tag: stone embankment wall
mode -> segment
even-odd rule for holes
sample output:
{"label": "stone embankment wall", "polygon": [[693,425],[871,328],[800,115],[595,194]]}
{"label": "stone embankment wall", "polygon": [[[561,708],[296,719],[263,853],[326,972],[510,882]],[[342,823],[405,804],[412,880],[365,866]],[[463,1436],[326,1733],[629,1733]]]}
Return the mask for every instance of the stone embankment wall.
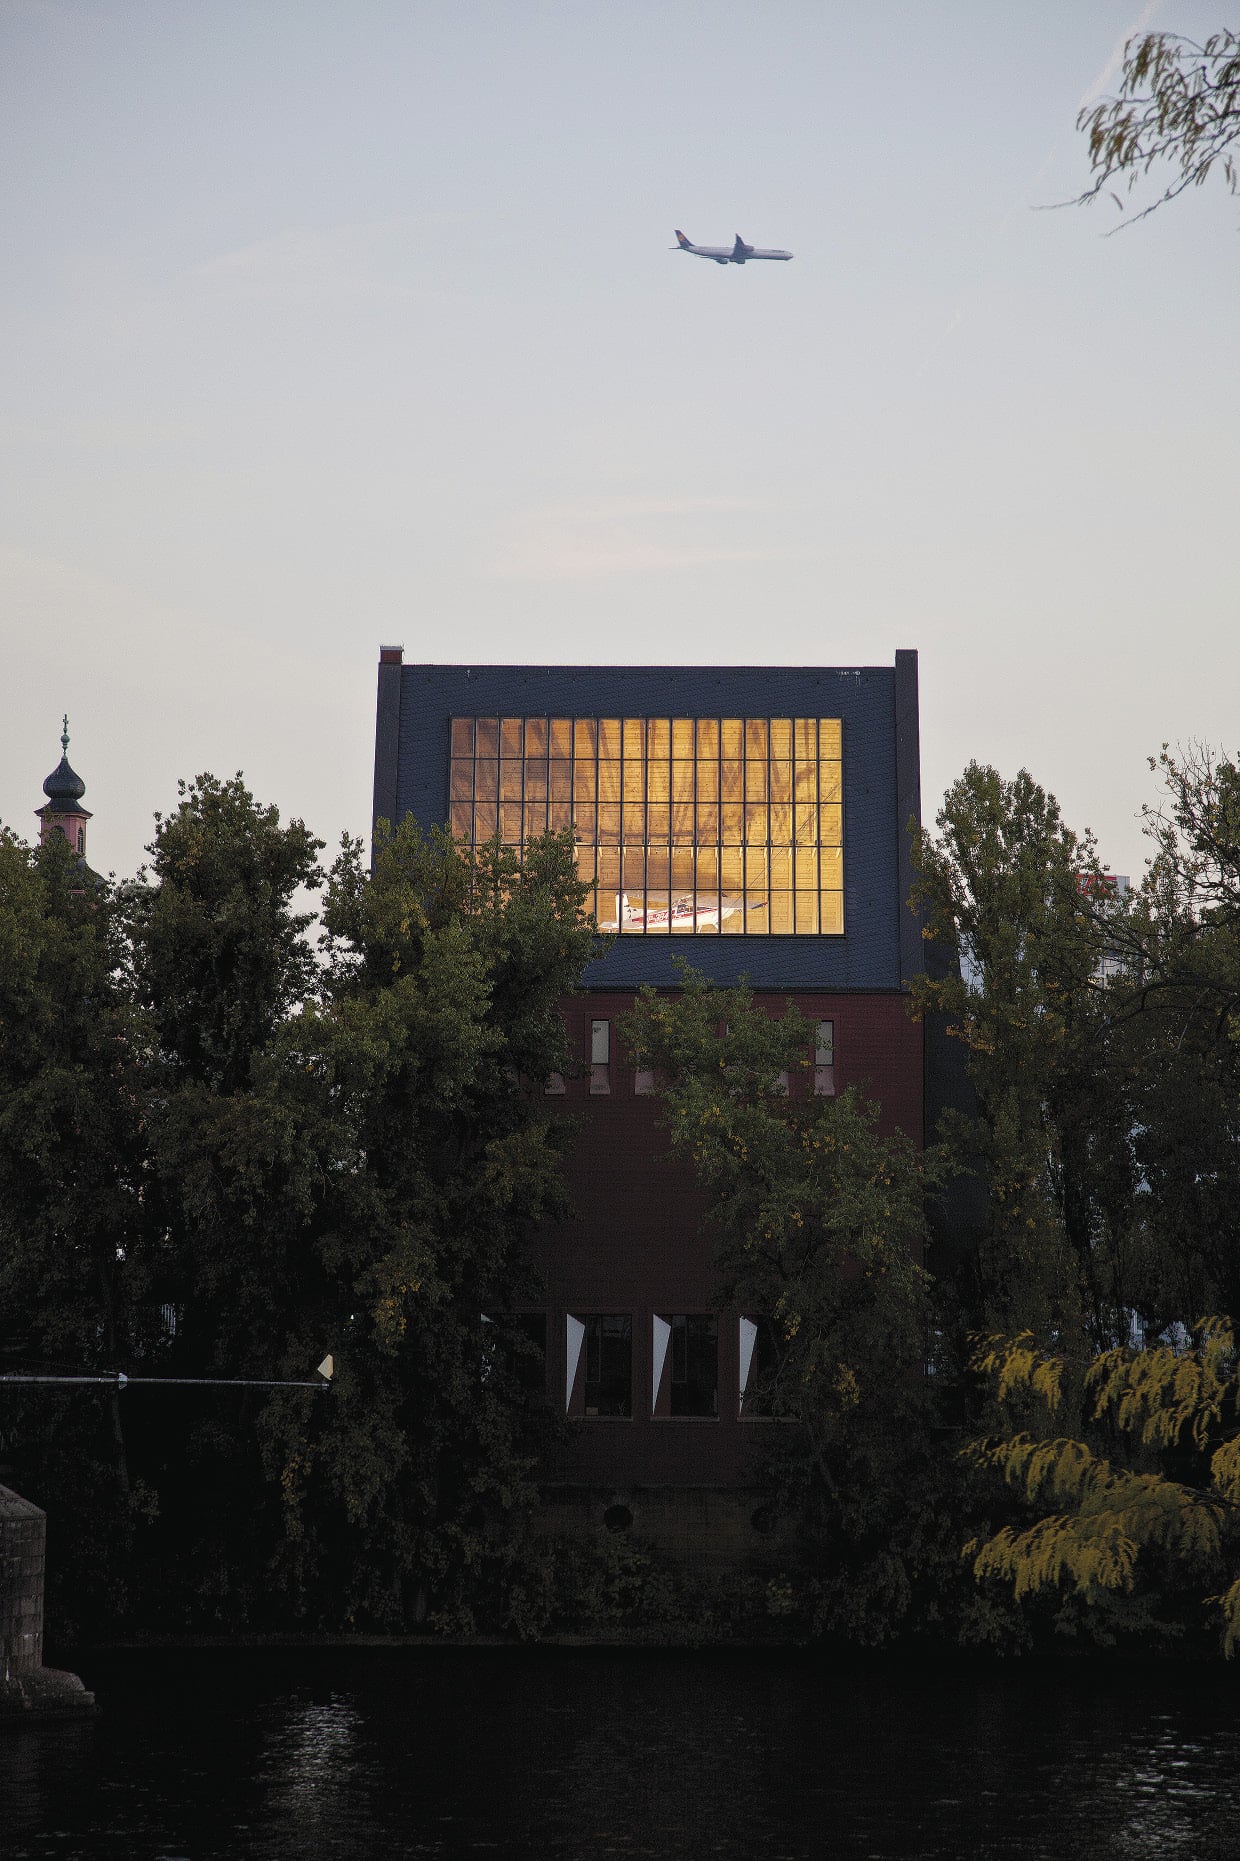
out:
{"label": "stone embankment wall", "polygon": [[0,1681],[8,1681],[38,1670],[42,1665],[46,1516],[40,1509],[7,1488],[0,1485]]}
{"label": "stone embankment wall", "polygon": [[41,1509],[0,1485],[0,1721],[77,1714],[94,1710],[94,1697],[75,1674],[43,1667],[43,1619],[46,1537],[46,1517]]}

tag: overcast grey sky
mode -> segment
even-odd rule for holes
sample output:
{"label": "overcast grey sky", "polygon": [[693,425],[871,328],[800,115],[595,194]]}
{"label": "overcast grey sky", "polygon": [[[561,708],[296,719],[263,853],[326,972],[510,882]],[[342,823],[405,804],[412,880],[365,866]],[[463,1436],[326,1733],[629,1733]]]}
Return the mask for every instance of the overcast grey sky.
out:
{"label": "overcast grey sky", "polygon": [[[1218,183],[1108,240],[1116,209],[1036,211],[1087,184],[1076,110],[1140,22],[1199,36],[1240,17],[1224,4],[1130,0],[760,0],[0,0],[2,420],[0,818],[27,834],[69,710],[73,763],[86,780],[95,866],[131,873],[180,776],[243,769],[257,793],[334,839],[369,830],[376,648],[403,641],[408,660],[867,664],[920,649],[925,814],[970,757],[1033,771],[1118,870],[1140,871],[1139,804],[1157,793],[1144,761],[1167,738],[1237,745],[1240,204]],[[670,251],[674,225],[702,243],[744,238],[794,250],[792,265],[722,269]]]}

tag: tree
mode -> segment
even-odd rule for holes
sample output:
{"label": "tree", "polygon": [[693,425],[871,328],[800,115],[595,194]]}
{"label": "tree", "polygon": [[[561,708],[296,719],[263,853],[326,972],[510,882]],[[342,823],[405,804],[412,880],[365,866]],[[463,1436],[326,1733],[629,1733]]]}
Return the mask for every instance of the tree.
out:
{"label": "tree", "polygon": [[[124,983],[125,928],[111,887],[83,884],[76,858],[59,834],[33,849],[0,830],[0,1349],[11,1366],[78,1373],[114,1366],[140,1345],[145,1319],[133,1309],[130,1262],[141,1224],[144,1180],[138,1029]],[[52,1609],[71,1597],[72,1619],[82,1610],[124,1606],[126,1558],[143,1501],[116,1392],[60,1392],[50,1388],[22,1396],[5,1390],[0,1432],[22,1475],[48,1506],[61,1545],[75,1548],[54,1567]]]}
{"label": "tree", "polygon": [[529,1394],[532,1346],[517,1315],[533,1289],[525,1244],[541,1217],[563,1206],[560,1148],[570,1130],[546,1116],[543,1081],[568,1066],[559,1004],[599,946],[568,836],[553,836],[517,856],[496,845],[474,854],[407,824],[378,838],[373,871],[349,842],[331,871],[320,958],[299,895],[319,882],[319,841],[233,780],[200,776],[156,827],[149,869],[133,887],[81,895],[63,842],[34,851],[0,840],[0,1314],[9,1348],[62,1367],[199,1378],[301,1378],[331,1348],[339,1368],[332,1395],[224,1388],[111,1396],[126,1431],[110,1447],[98,1429],[107,1399],[43,1396],[22,1411],[21,1464],[38,1499],[52,1487],[81,1504],[60,1526],[59,1563],[98,1624],[138,1609],[146,1626],[269,1625],[293,1619],[402,1628],[430,1612],[443,1626],[482,1621],[532,1628],[547,1614],[546,1574],[524,1538],[547,1409]]}
{"label": "tree", "polygon": [[[997,838],[949,791],[950,832],[925,862],[936,928],[960,931],[973,985],[946,992],[968,1040],[983,1122],[1004,1089],[1031,1087],[1024,1123],[1037,1134],[1028,1161],[1043,1153],[1047,1208],[1060,1215],[1085,1298],[1086,1327],[1032,1322],[988,1338],[973,1358],[995,1401],[987,1433],[967,1450],[973,1465],[1003,1473],[1019,1514],[970,1546],[977,1575],[1003,1580],[1018,1599],[1054,1607],[1060,1624],[1096,1634],[1171,1631],[1202,1616],[1202,1588],[1220,1587],[1226,1645],[1236,1642],[1240,1443],[1233,1439],[1237,1379],[1232,1324],[1240,1289],[1233,1214],[1240,1185],[1240,781],[1233,763],[1201,748],[1174,755],[1163,748],[1164,801],[1145,811],[1156,853],[1140,890],[1122,910],[1073,899],[1067,881],[1081,855],[1070,845],[1050,861],[1036,834],[1005,806],[987,816],[1003,826]],[[996,936],[989,946],[974,937],[979,871],[1008,869],[1009,851],[978,860],[987,845],[1014,848],[1063,882],[1034,884],[1037,909],[1021,914],[1006,889],[993,892],[986,919]],[[1013,992],[995,955],[1015,948],[1024,980]],[[1091,949],[1119,962],[1110,979],[1086,971]],[[966,789],[1002,794],[970,770]],[[1007,1252],[1003,1221],[995,1219],[991,1234]],[[1197,1311],[1223,1314],[1188,1328]]]}
{"label": "tree", "polygon": [[[179,805],[156,821],[149,866],[123,894],[129,984],[141,1037],[139,1074],[145,1155],[141,1227],[126,1256],[131,1305],[148,1316],[144,1347],[121,1356],[115,1368],[177,1377],[262,1379],[306,1375],[323,1351],[299,1358],[289,1339],[300,1333],[299,1313],[314,1297],[313,1256],[306,1239],[324,1190],[313,1134],[283,1056],[282,1033],[319,981],[302,895],[322,883],[319,842],[300,820],[282,821],[277,807],[256,800],[240,775],[224,781],[205,773],[179,787]],[[241,1624],[266,1606],[266,1560],[282,1529],[280,1495],[265,1476],[255,1432],[265,1399],[260,1390],[219,1390],[126,1398],[136,1451],[159,1498],[159,1517],[143,1542],[147,1619]]]}
{"label": "tree", "polygon": [[313,914],[293,908],[299,889],[317,889],[323,879],[316,859],[323,846],[298,819],[282,825],[277,807],[256,802],[239,774],[226,782],[207,773],[179,786],[180,804],[167,818],[157,813],[150,872],[130,893],[130,922],[138,996],[151,1017],[153,1038],[176,1078],[225,1095],[247,1086],[254,1059],[287,1015],[312,992],[317,980],[315,955],[306,935]]}
{"label": "tree", "polygon": [[1192,1335],[1140,1349],[1120,1347],[1097,1355],[1080,1374],[1066,1358],[1041,1352],[1030,1335],[985,1341],[977,1356],[977,1368],[994,1379],[999,1399],[1055,1421],[1073,1382],[1081,1386],[1087,1438],[1020,1429],[1005,1438],[974,1443],[968,1452],[979,1465],[998,1470],[1037,1518],[1030,1524],[1007,1525],[983,1541],[966,1545],[976,1576],[1009,1584],[1018,1600],[1066,1591],[1122,1627],[1125,1615],[1114,1603],[1132,1598],[1128,1625],[1143,1632],[1177,1614],[1191,1624],[1213,1614],[1229,1657],[1240,1641],[1240,1437],[1236,1430],[1240,1373],[1232,1324],[1225,1318],[1202,1319]]}
{"label": "tree", "polygon": [[757,1391],[769,1412],[790,1422],[769,1472],[778,1506],[797,1524],[811,1572],[811,1624],[870,1641],[887,1637],[909,1608],[917,1554],[911,1539],[925,1521],[914,1500],[928,1457],[928,1406],[921,1376],[928,1311],[921,1257],[926,1167],[906,1135],[877,1133],[878,1110],[850,1091],[834,1098],[806,1095],[803,1080],[814,1045],[814,1027],[790,1004],[778,1019],[765,1012],[745,986],[719,990],[685,966],[680,996],[672,998],[644,988],[622,1031],[627,1042],[657,1074],[672,1152],[687,1157],[707,1192],[722,1302],[770,1321],[775,1346],[766,1385]]}
{"label": "tree", "polygon": [[915,997],[923,1012],[939,1012],[966,1047],[978,1117],[952,1120],[948,1128],[960,1165],[979,1172],[986,1186],[984,1227],[972,1246],[951,1261],[961,1328],[1031,1330],[1044,1338],[1077,1336],[1087,1324],[1101,1344],[1127,1334],[1125,1249],[1134,1185],[1127,1110],[1108,1041],[1107,992],[1100,966],[1115,932],[1116,907],[1081,883],[1098,868],[1094,842],[1065,826],[1057,803],[1024,770],[1007,782],[993,769],[972,763],[948,791],[937,819],[938,835],[920,831],[915,858],[928,938],[942,942],[951,959],[915,982]]}
{"label": "tree", "polygon": [[562,1208],[561,1124],[545,1115],[544,1080],[568,1065],[558,1005],[599,947],[567,834],[552,835],[517,854],[496,844],[474,853],[407,821],[390,833],[381,828],[370,873],[357,843],[346,843],[332,871],[324,917],[329,943],[324,993],[283,1030],[284,1060],[319,1132],[324,1197],[312,1235],[319,1300],[302,1308],[303,1350],[330,1336],[338,1364],[332,1400],[314,1410],[280,1399],[263,1425],[269,1464],[283,1485],[290,1542],[281,1573],[301,1607],[392,1629],[431,1615],[439,1626],[467,1630],[480,1620],[528,1630],[541,1608],[522,1532],[535,1496],[534,1469],[548,1412],[524,1392],[520,1358],[529,1348],[513,1316],[534,1291],[527,1244],[539,1221]]}
{"label": "tree", "polygon": [[1164,1319],[1148,1328],[1155,1334],[1174,1318],[1187,1319],[1204,1310],[1240,1312],[1240,1263],[1234,1243],[1234,1210],[1240,1189],[1240,816],[1240,776],[1233,761],[1199,745],[1175,755],[1165,748],[1156,765],[1166,788],[1163,802],[1145,809],[1146,828],[1156,850],[1144,886],[1121,927],[1127,981],[1112,1006],[1116,1043],[1128,1076],[1133,1151],[1140,1177],[1139,1207],[1145,1230],[1159,1237],[1171,1298]]}
{"label": "tree", "polygon": [[1236,145],[1240,139],[1240,34],[1224,29],[1199,44],[1176,34],[1152,33],[1130,39],[1125,47],[1119,93],[1083,108],[1076,124],[1087,135],[1094,182],[1079,199],[1085,203],[1118,186],[1130,194],[1146,175],[1167,165],[1177,172],[1158,198],[1133,217],[1139,220],[1193,186],[1200,186],[1216,168],[1234,193],[1240,184]]}

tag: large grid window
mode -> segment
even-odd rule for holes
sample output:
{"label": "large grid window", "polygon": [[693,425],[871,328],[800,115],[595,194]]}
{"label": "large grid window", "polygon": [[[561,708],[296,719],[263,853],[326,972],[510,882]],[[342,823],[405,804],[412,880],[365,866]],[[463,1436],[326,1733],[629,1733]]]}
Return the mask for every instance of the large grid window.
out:
{"label": "large grid window", "polygon": [[451,720],[450,822],[453,835],[477,846],[496,838],[518,849],[550,829],[575,831],[579,874],[592,889],[588,902],[603,929],[629,934],[841,934],[843,930],[842,736],[840,719],[602,719],[470,717]]}

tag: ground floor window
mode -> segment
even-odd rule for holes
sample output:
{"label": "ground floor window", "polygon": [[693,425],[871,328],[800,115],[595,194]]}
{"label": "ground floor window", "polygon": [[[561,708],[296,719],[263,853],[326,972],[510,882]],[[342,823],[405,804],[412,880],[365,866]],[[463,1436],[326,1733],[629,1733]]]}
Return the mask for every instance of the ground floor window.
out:
{"label": "ground floor window", "polygon": [[592,1417],[632,1417],[632,1319],[630,1314],[569,1314],[566,1321],[567,1343],[566,1406],[569,1413]]}
{"label": "ground floor window", "polygon": [[484,1383],[497,1368],[510,1376],[526,1397],[546,1399],[546,1375],[547,1316],[544,1312],[529,1311],[500,1315],[482,1314],[482,1359],[481,1374]]}
{"label": "ground floor window", "polygon": [[713,1315],[679,1315],[672,1318],[671,1339],[671,1414],[676,1415],[716,1417],[718,1411],[718,1324]]}
{"label": "ground floor window", "polygon": [[718,1417],[718,1319],[712,1314],[655,1314],[652,1323],[653,1360],[652,1403],[654,1416]]}
{"label": "ground floor window", "polygon": [[776,1414],[776,1384],[783,1353],[782,1343],[771,1319],[767,1316],[742,1316],[739,1320],[739,1374],[740,1412],[743,1418]]}
{"label": "ground floor window", "polygon": [[512,1355],[512,1369],[516,1381],[527,1396],[545,1398],[546,1384],[547,1319],[545,1312],[526,1312],[517,1314],[514,1321],[516,1333]]}

